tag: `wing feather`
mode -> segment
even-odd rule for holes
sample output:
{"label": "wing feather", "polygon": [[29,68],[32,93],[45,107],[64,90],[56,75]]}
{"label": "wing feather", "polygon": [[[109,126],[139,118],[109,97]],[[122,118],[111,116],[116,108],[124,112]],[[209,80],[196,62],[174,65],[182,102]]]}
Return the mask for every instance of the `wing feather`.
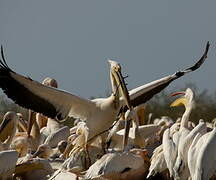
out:
{"label": "wing feather", "polygon": [[[46,86],[38,82],[26,77],[16,73],[9,68],[6,63],[3,56],[2,59],[4,60],[0,60],[0,86],[3,90],[6,95],[19,105],[25,108],[30,109],[36,112],[42,113],[42,114],[51,118],[56,118],[60,120],[64,119],[68,116],[78,117],[82,119],[86,119],[92,112],[96,108],[94,103],[92,101],[76,96],[65,91]],[[2,56],[4,55],[2,51]]]}
{"label": "wing feather", "polygon": [[132,106],[134,106],[134,107],[140,104],[144,103],[150,99],[156,94],[163,90],[165,88],[173,81],[190,72],[194,71],[200,67],[204,62],[206,60],[208,51],[210,45],[208,41],[206,47],[206,48],[204,53],[200,59],[192,66],[181,71],[179,71],[173,74],[160,79],[149,83],[136,88],[130,91],[129,90],[129,94]]}

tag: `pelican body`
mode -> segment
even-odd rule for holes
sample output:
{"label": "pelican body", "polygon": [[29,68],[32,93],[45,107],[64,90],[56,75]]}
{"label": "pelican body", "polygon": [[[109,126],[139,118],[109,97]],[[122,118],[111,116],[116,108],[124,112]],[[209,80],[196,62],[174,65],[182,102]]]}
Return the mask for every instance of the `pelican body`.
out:
{"label": "pelican body", "polygon": [[195,168],[195,172],[193,176],[192,175],[192,180],[207,180],[209,179],[215,174],[216,170],[215,164],[216,162],[216,155],[215,157],[216,151],[216,127],[214,127],[214,129],[210,132],[209,132],[207,136],[205,136],[204,140],[198,152],[196,164]]}

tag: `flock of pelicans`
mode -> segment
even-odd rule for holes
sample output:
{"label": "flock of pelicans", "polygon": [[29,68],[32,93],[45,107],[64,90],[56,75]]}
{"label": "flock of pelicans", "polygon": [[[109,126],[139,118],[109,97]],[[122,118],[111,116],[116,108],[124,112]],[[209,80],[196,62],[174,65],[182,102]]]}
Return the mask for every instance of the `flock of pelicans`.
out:
{"label": "flock of pelicans", "polygon": [[[210,45],[208,41],[203,55],[194,65],[183,70],[128,91],[121,70],[120,64],[109,59],[110,69],[110,77],[112,89],[112,93],[109,97],[88,100],[59,89],[56,79],[47,78],[41,83],[19,74],[10,69],[5,60],[2,46],[1,48],[0,73],[0,86],[6,95],[17,104],[29,110],[29,118],[25,120],[22,114],[10,111],[5,114],[0,126],[0,179],[27,179],[31,180],[46,179],[61,180],[72,179],[76,180],[87,179],[135,180],[148,179],[179,179],[206,180],[214,177],[216,172],[216,122],[208,123],[201,119],[196,126],[190,118],[190,114],[194,107],[194,92],[189,88],[181,92],[174,93],[170,96],[182,95],[171,104],[172,107],[183,105],[185,110],[181,118],[174,120],[168,117],[163,117],[156,119],[151,123],[143,120],[144,114],[144,103],[165,88],[173,81],[188,73],[196,70],[205,62]],[[73,127],[65,126],[60,122],[70,116],[75,119]]]}

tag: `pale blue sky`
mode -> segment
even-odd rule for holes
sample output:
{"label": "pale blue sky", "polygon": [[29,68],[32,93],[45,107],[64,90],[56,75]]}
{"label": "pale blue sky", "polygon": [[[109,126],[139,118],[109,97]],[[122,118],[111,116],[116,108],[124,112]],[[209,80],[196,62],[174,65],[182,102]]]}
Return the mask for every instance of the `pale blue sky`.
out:
{"label": "pale blue sky", "polygon": [[48,76],[55,78],[59,82],[60,88],[81,96],[86,97],[104,95],[106,91],[110,90],[109,67],[107,60],[109,58],[116,60],[121,63],[123,70],[123,74],[129,74],[127,81],[129,89],[133,88],[164,76],[191,65],[202,55],[207,41],[209,40],[211,44],[208,58],[206,62],[199,70],[184,77],[174,82],[170,88],[176,87],[180,87],[187,82],[195,82],[199,88],[204,89],[206,88],[213,92],[216,86],[215,75],[216,60],[215,55],[216,51],[215,47],[216,33],[216,0],[184,0],[180,1],[172,0],[145,0],[71,0],[20,0],[16,1],[8,0],[0,0],[0,43],[3,44],[8,65],[12,67],[16,72],[29,76],[35,80],[41,81]]}

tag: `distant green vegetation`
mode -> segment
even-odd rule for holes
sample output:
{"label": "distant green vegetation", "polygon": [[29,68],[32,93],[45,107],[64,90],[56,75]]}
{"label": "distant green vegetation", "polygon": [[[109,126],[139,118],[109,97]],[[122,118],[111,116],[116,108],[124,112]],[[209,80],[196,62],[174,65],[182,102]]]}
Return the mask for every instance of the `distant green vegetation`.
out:
{"label": "distant green vegetation", "polygon": [[[196,123],[201,119],[210,122],[215,118],[216,118],[216,92],[210,94],[208,90],[199,91],[197,87],[193,84],[186,84],[185,87],[171,91],[169,92],[174,92],[184,90],[189,87],[192,89],[195,95],[195,106],[190,116],[190,120]],[[175,120],[179,117],[181,117],[184,112],[184,107],[170,107],[170,104],[178,97],[170,97],[170,93],[166,92],[168,91],[163,91],[150,100],[146,105],[146,118],[148,118],[148,113],[153,113],[152,119],[157,118],[163,116],[168,116]]]}
{"label": "distant green vegetation", "polygon": [[[175,100],[178,97],[171,97],[169,96],[170,92],[174,92],[184,90],[188,87],[189,87],[194,91],[195,95],[195,105],[196,105],[192,113],[190,118],[193,122],[198,123],[199,119],[203,119],[206,121],[211,122],[215,117],[216,119],[216,92],[212,93],[210,93],[206,90],[201,91],[193,84],[186,84],[184,88],[178,89],[174,89],[173,91],[169,91],[169,93],[167,90],[163,91],[157,95],[154,96],[150,101],[146,103],[146,111],[145,118],[148,118],[149,113],[153,114],[152,118],[158,118],[162,116],[168,116],[175,120],[179,117],[181,117],[184,111],[184,107],[170,107],[171,102]],[[21,112],[24,116],[26,120],[28,116],[28,112],[26,109],[22,108],[15,104],[11,101],[7,99],[5,95],[0,95],[0,122],[5,112],[10,111]],[[72,126],[73,123],[69,119],[63,123]],[[106,95],[108,94],[106,91]]]}

